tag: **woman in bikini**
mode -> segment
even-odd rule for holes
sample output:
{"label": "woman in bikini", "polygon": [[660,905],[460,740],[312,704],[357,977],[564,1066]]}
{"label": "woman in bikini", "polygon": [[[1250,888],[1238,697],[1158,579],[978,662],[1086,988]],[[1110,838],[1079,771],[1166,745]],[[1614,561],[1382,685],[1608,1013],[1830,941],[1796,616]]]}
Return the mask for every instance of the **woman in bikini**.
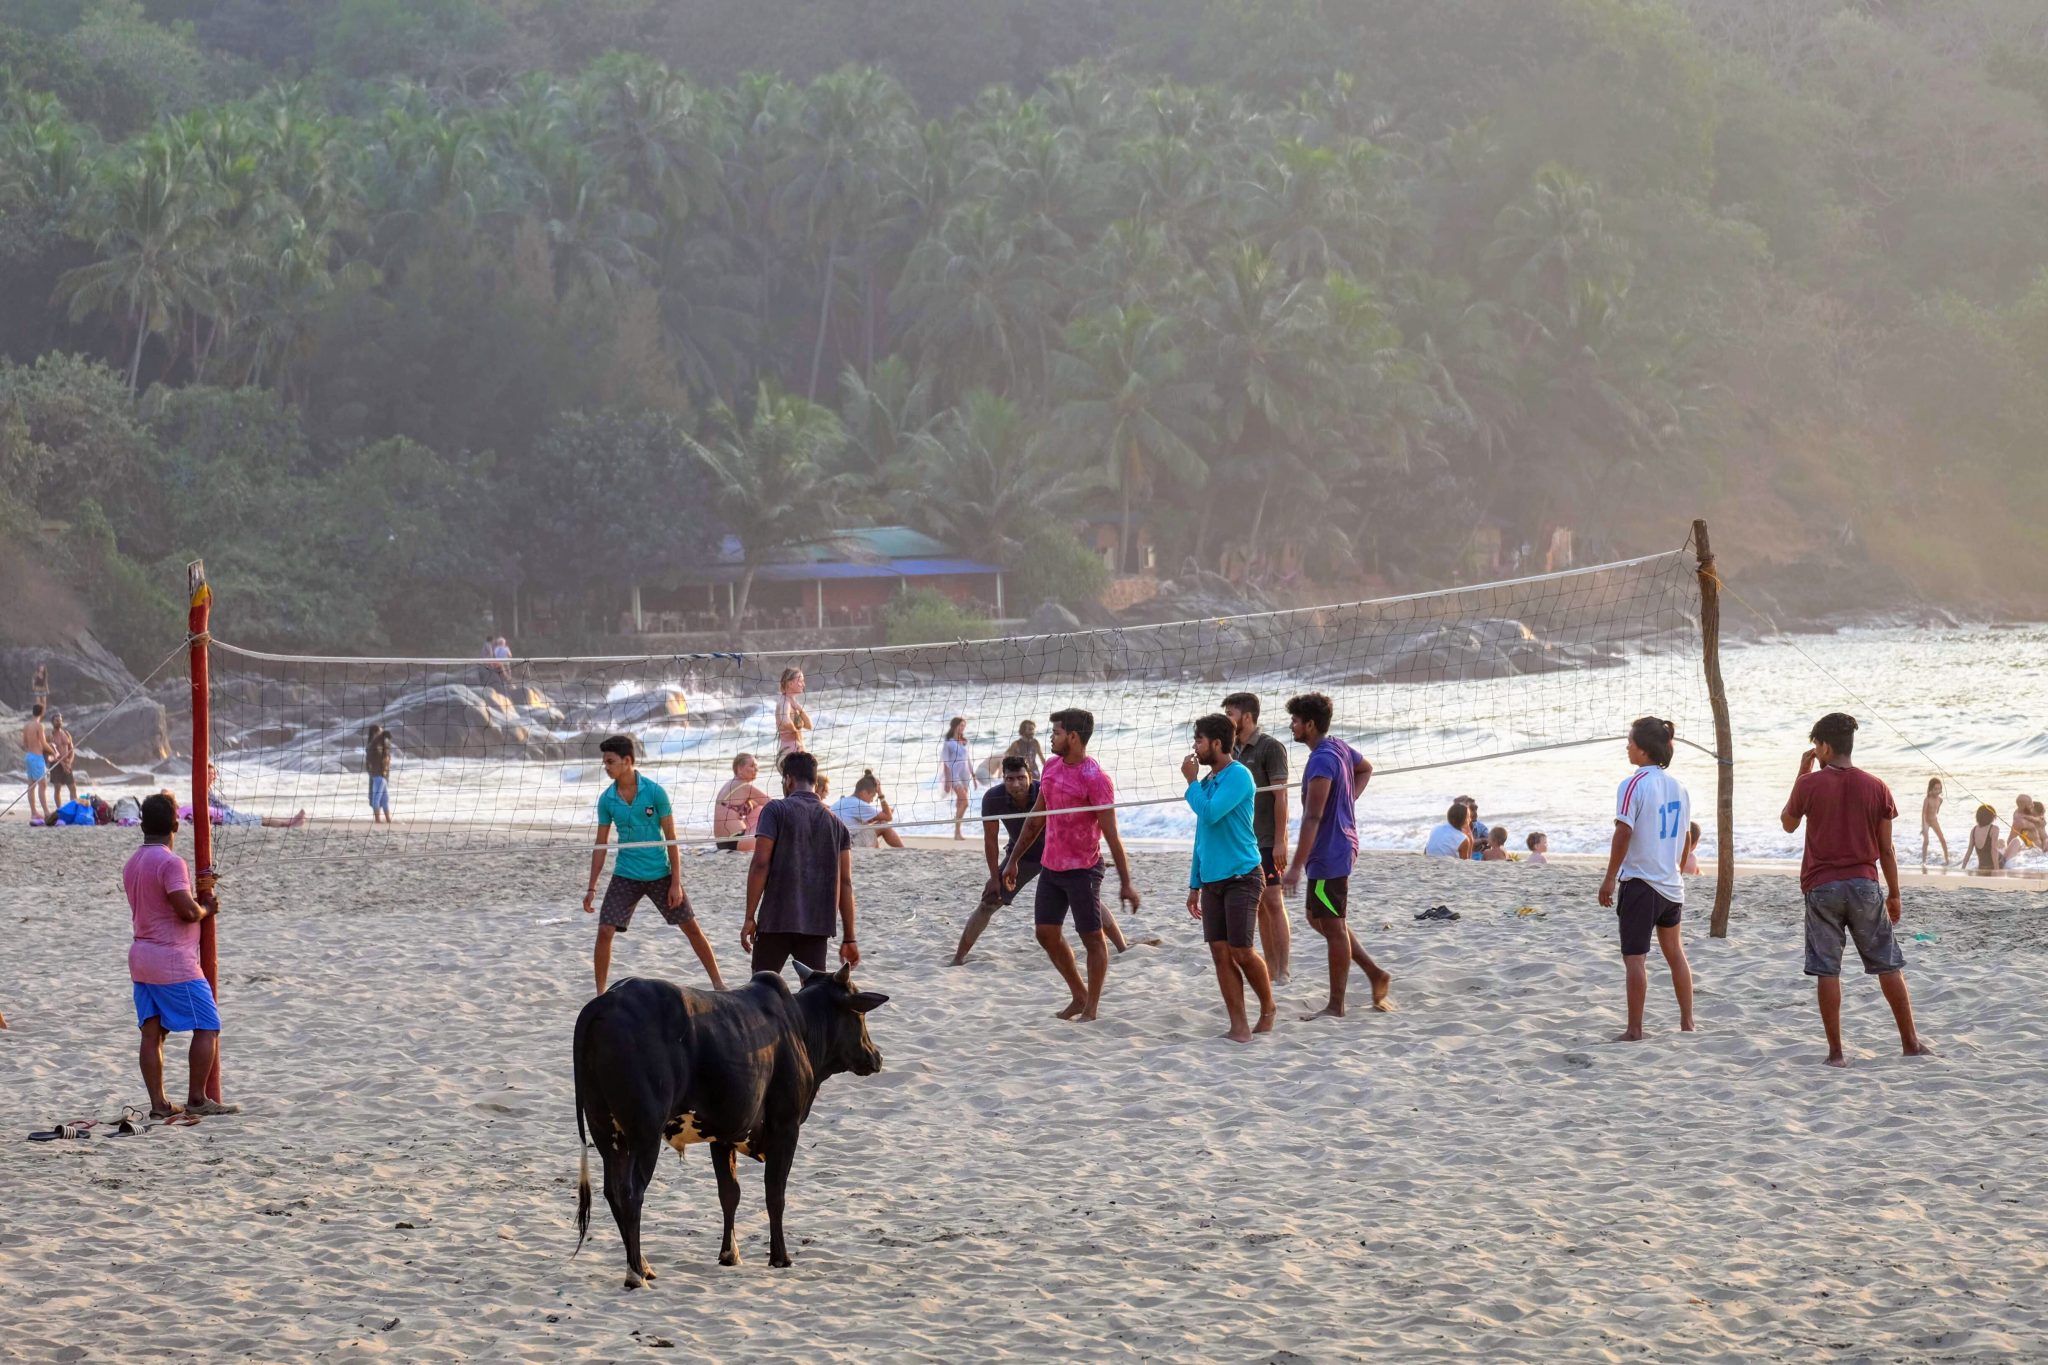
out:
{"label": "woman in bikini", "polygon": [[805,732],[813,730],[812,721],[798,699],[805,689],[805,676],[801,670],[793,667],[783,670],[776,706],[776,720],[778,756],[806,750]]}
{"label": "woman in bikini", "polygon": [[751,754],[741,753],[732,761],[733,778],[721,787],[714,800],[714,831],[717,847],[723,851],[751,851],[754,846],[754,836],[761,811],[770,798],[767,793],[755,785],[759,765]]}
{"label": "woman in bikini", "polygon": [[1929,780],[1921,814],[1922,847],[1921,864],[1923,870],[1928,866],[1930,834],[1938,841],[1942,850],[1945,870],[1951,863],[1951,854],[1939,822],[1939,812],[1944,801],[1944,790],[1942,780],[1937,777]]}

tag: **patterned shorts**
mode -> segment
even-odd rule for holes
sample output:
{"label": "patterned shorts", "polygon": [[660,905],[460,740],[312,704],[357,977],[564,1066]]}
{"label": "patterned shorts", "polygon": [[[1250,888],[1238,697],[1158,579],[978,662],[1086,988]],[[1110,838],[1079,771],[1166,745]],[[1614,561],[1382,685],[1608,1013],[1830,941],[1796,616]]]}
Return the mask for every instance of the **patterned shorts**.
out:
{"label": "patterned shorts", "polygon": [[668,907],[669,875],[657,880],[640,880],[614,875],[608,883],[599,914],[599,924],[612,927],[616,932],[626,932],[640,901],[644,898],[650,901],[670,924],[680,926],[694,920],[694,914],[686,894],[679,905],[673,909]]}

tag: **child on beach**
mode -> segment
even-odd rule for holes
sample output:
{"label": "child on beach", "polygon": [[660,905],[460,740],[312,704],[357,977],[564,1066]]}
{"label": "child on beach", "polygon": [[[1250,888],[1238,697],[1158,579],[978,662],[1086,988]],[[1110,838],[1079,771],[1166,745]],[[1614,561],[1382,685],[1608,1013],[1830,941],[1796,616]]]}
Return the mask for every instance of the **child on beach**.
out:
{"label": "child on beach", "polygon": [[1508,829],[1502,825],[1495,825],[1490,828],[1486,847],[1481,861],[1490,862],[1509,862],[1510,856],[1507,851]]}
{"label": "child on beach", "polygon": [[1986,873],[1998,871],[2003,865],[2004,849],[2001,843],[1996,810],[1987,803],[1979,806],[1976,812],[1976,823],[1970,834],[1965,860],[1966,871],[1972,855],[1978,859],[1980,871]]}
{"label": "child on beach", "polygon": [[1642,1021],[1647,992],[1647,953],[1654,933],[1672,976],[1682,1031],[1694,1031],[1691,972],[1683,951],[1680,929],[1685,888],[1680,869],[1682,845],[1690,823],[1690,797],[1684,786],[1667,771],[1673,756],[1675,728],[1669,721],[1645,716],[1631,726],[1626,751],[1636,770],[1619,788],[1609,864],[1598,894],[1599,905],[1617,908],[1626,984],[1627,1028],[1616,1041],[1637,1041],[1644,1037]]}
{"label": "child on beach", "polygon": [[1540,832],[1533,832],[1527,836],[1526,845],[1529,851],[1528,857],[1524,861],[1527,866],[1546,866],[1548,861],[1547,856],[1548,843],[1547,834]]}
{"label": "child on beach", "polygon": [[1698,822],[1690,822],[1680,869],[1683,876],[1700,876],[1700,869],[1696,854],[1697,849],[1702,837],[1702,831]]}
{"label": "child on beach", "polygon": [[1944,800],[1944,789],[1942,781],[1938,776],[1929,780],[1921,812],[1921,827],[1922,841],[1921,864],[1923,870],[1928,866],[1930,833],[1939,842],[1943,853],[1944,869],[1950,865],[1951,855],[1939,822],[1939,813]]}

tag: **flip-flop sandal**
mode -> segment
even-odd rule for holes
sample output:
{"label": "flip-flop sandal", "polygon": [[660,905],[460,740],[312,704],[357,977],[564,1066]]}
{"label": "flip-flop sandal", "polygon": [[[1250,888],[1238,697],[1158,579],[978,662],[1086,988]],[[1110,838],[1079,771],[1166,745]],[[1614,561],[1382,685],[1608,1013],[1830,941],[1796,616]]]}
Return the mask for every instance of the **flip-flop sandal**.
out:
{"label": "flip-flop sandal", "polygon": [[83,1125],[75,1124],[70,1125],[60,1124],[54,1126],[52,1130],[32,1132],[28,1135],[28,1140],[38,1142],[72,1139],[85,1140],[91,1138],[91,1133],[87,1130],[93,1125],[89,1122]]}

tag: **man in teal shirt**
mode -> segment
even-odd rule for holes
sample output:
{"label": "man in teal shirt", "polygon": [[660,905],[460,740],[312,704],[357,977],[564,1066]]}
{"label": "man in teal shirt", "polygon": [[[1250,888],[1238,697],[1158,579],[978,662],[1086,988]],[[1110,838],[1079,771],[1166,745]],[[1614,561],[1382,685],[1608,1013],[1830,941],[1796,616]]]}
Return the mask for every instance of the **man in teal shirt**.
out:
{"label": "man in teal shirt", "polygon": [[705,968],[714,990],[724,990],[713,948],[695,920],[680,874],[679,850],[670,800],[662,786],[637,773],[634,741],[626,735],[612,735],[599,745],[604,770],[612,782],[597,800],[598,830],[583,907],[585,914],[599,912],[595,902],[596,883],[604,865],[610,833],[616,825],[621,846],[602,904],[594,956],[596,991],[601,995],[606,989],[613,936],[626,931],[642,898],[652,902],[689,940]]}
{"label": "man in teal shirt", "polygon": [[[1185,799],[1197,818],[1187,906],[1191,918],[1201,919],[1230,1021],[1229,1040],[1244,1043],[1272,1028],[1276,1012],[1267,965],[1253,945],[1264,878],[1254,825],[1256,784],[1247,767],[1233,759],[1235,729],[1229,717],[1215,713],[1194,722],[1193,753],[1183,761],[1181,772],[1188,785]],[[1244,987],[1249,983],[1261,1006],[1256,1026],[1247,1021]],[[1211,770],[1208,777],[1197,777],[1203,766]]]}

